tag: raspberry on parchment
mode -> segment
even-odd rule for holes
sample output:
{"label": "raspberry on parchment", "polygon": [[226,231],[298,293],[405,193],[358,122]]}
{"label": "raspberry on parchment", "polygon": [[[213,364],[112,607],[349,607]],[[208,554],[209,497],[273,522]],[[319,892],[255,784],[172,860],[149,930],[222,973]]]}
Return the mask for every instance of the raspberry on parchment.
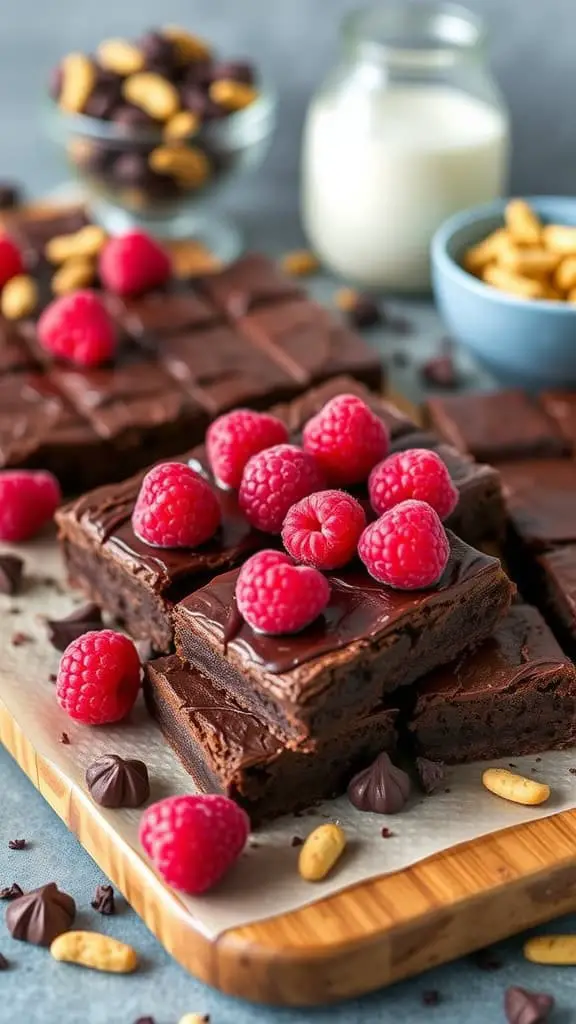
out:
{"label": "raspberry on parchment", "polygon": [[15,542],[27,540],[36,534],[52,517],[61,500],[61,491],[58,481],[50,472],[41,470],[15,470],[0,471],[0,540]]}
{"label": "raspberry on parchment", "polygon": [[121,720],[130,712],[140,689],[141,665],[137,651],[132,641],[124,635],[111,630],[87,632],[69,644],[62,656],[57,676],[56,693],[59,704],[72,719],[93,726],[113,723]]}

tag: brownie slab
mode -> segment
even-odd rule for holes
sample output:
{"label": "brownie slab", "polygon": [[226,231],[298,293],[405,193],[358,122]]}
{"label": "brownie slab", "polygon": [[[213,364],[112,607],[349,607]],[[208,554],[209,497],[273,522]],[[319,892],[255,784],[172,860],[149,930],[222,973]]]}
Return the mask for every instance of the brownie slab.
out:
{"label": "brownie slab", "polygon": [[568,453],[569,446],[556,424],[540,406],[522,391],[510,389],[491,393],[474,393],[429,399],[425,406],[427,421],[443,438],[460,451],[467,452],[480,461],[489,463],[535,457],[552,457]]}
{"label": "brownie slab", "polygon": [[536,560],[538,569],[536,584],[536,591],[547,618],[566,652],[576,661],[576,544],[561,546],[538,556]]}
{"label": "brownie slab", "polygon": [[448,763],[455,763],[518,756],[571,745],[576,739],[576,670],[563,653],[538,611],[532,607],[518,604],[513,606],[490,638],[474,651],[461,657],[457,662],[434,672],[416,684],[417,698],[409,724],[417,755]]}
{"label": "brownie slab", "polygon": [[199,282],[199,287],[214,306],[233,320],[239,319],[252,309],[304,294],[303,290],[293,281],[285,275],[273,261],[258,253],[248,253],[217,274],[211,274],[201,278]]}
{"label": "brownie slab", "polygon": [[454,658],[467,647],[487,637],[509,605],[514,589],[497,559],[483,554],[449,533],[451,552],[448,567],[436,588],[425,591],[396,591],[375,581],[357,564],[327,575],[332,594],[324,614],[298,635],[271,637],[255,633],[238,615],[234,597],[238,571],[226,572],[175,605],[173,615],[177,653],[223,684],[241,705],[264,719],[271,730],[293,745],[313,745],[324,734],[342,729],[355,717],[373,709],[388,694]]}
{"label": "brownie slab", "polygon": [[555,390],[541,393],[539,397],[541,405],[547,413],[556,423],[562,435],[570,447],[572,454],[576,454],[576,391],[561,391]]}
{"label": "brownie slab", "polygon": [[383,707],[351,724],[344,735],[331,736],[312,753],[290,750],[270,732],[262,719],[242,708],[226,690],[218,687],[197,669],[184,664],[175,655],[149,662],[145,670],[144,691],[148,708],[159,723],[163,733],[200,790],[225,794],[245,808],[254,822],[305,807],[320,799],[335,796],[343,791],[352,775],[372,761],[382,751],[394,753],[396,742],[395,722],[398,711]]}
{"label": "brownie slab", "polygon": [[507,509],[513,534],[531,549],[543,550],[557,544],[576,542],[576,462],[569,459],[553,458],[502,463],[499,467]]}

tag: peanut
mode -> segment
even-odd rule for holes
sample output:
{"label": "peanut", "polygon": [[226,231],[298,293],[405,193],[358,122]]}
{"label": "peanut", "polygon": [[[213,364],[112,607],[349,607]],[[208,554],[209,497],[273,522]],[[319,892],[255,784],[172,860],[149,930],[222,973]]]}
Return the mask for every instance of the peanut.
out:
{"label": "peanut", "polygon": [[113,938],[96,932],[76,931],[68,931],[57,937],[50,946],[50,952],[54,959],[79,965],[110,973],[129,973],[135,970],[138,963],[136,951],[131,947]]}
{"label": "peanut", "polygon": [[254,102],[258,95],[258,91],[253,86],[230,79],[220,79],[212,83],[209,88],[209,94],[211,99],[216,103],[228,110],[232,112],[240,110]]}
{"label": "peanut", "polygon": [[174,141],[181,140],[196,134],[200,126],[200,119],[198,115],[189,111],[180,111],[169,120],[164,127],[163,136],[166,141]]}
{"label": "peanut", "polygon": [[63,295],[78,289],[87,287],[93,283],[95,276],[95,265],[91,260],[85,257],[72,257],[63,263],[53,276],[51,282],[52,291],[56,295]]}
{"label": "peanut", "polygon": [[511,772],[506,769],[491,768],[484,771],[482,777],[482,783],[491,793],[511,802],[529,806],[542,804],[550,798],[550,786]]}
{"label": "peanut", "polygon": [[209,59],[211,55],[211,50],[207,43],[200,38],[189,33],[184,29],[178,26],[172,25],[167,25],[162,30],[162,35],[169,39],[174,43],[179,60],[183,64]]}
{"label": "peanut", "polygon": [[180,105],[178,93],[174,85],[158,74],[151,72],[141,72],[129,76],[124,82],[122,91],[125,99],[146,112],[154,119],[164,122],[173,117],[177,112]]}
{"label": "peanut", "polygon": [[327,824],[318,827],[307,837],[301,849],[298,864],[298,869],[302,878],[307,881],[319,881],[325,878],[343,853],[346,843],[346,836],[342,829],[335,824]]}
{"label": "peanut", "polygon": [[37,285],[33,278],[25,274],[19,274],[10,279],[4,286],[2,290],[0,305],[1,312],[8,320],[16,320],[31,315],[37,307],[39,295]]}
{"label": "peanut", "polygon": [[545,226],[542,233],[544,243],[547,248],[552,251],[564,255],[576,255],[576,227],[564,225],[556,225],[553,224]]}
{"label": "peanut", "polygon": [[572,304],[576,303],[576,288],[574,288],[570,290],[571,291],[567,294],[566,301],[571,304]]}
{"label": "peanut", "polygon": [[134,44],[122,39],[115,38],[102,41],[96,51],[100,66],[106,70],[124,76],[134,74],[142,70],[145,64],[144,54]]}
{"label": "peanut", "polygon": [[89,258],[97,256],[107,240],[107,236],[104,230],[96,225],[89,225],[72,234],[57,236],[48,241],[45,247],[45,256],[52,264],[59,264],[75,257],[85,257]]}
{"label": "peanut", "polygon": [[490,263],[497,258],[502,248],[505,244],[509,244],[509,236],[507,231],[503,227],[493,232],[483,240],[470,248],[465,254],[463,264],[465,268],[471,273],[479,273]]}
{"label": "peanut", "polygon": [[502,266],[511,271],[522,276],[540,278],[554,271],[558,264],[560,259],[559,255],[542,248],[524,249],[511,246],[502,250],[499,259]]}
{"label": "peanut", "polygon": [[210,173],[210,164],[204,152],[196,147],[167,146],[159,146],[149,155],[149,165],[154,171],[172,176],[183,188],[198,188],[204,184]]}
{"label": "peanut", "polygon": [[319,262],[316,256],[309,250],[301,249],[286,253],[281,259],[280,264],[285,273],[295,276],[304,276],[315,273],[319,267]]}
{"label": "peanut", "polygon": [[515,274],[492,263],[484,269],[481,276],[484,282],[492,285],[502,291],[522,298],[533,299],[539,299],[545,297],[545,288],[542,282]]}
{"label": "peanut", "polygon": [[566,935],[542,935],[531,938],[524,944],[523,951],[525,958],[534,963],[554,965],[576,965],[576,933]]}
{"label": "peanut", "polygon": [[527,202],[521,199],[514,199],[507,204],[504,215],[505,222],[513,241],[521,245],[536,245],[540,243],[542,235],[542,225],[538,218]]}
{"label": "peanut", "polygon": [[169,243],[168,248],[171,256],[173,271],[176,278],[185,280],[203,274],[215,272],[223,268],[221,262],[199,242],[194,240],[183,240]]}
{"label": "peanut", "polygon": [[209,1016],[198,1013],[187,1013],[180,1019],[179,1024],[208,1024],[209,1020]]}
{"label": "peanut", "polygon": [[576,285],[576,256],[569,256],[561,260],[554,276],[554,283],[557,288],[564,291],[571,291]]}
{"label": "peanut", "polygon": [[346,287],[340,289],[335,293],[334,300],[336,307],[343,312],[349,312],[355,308],[358,300],[358,293],[355,289]]}
{"label": "peanut", "polygon": [[95,83],[96,75],[94,64],[87,56],[81,53],[72,53],[65,56],[61,64],[62,74],[62,82],[59,100],[59,106],[68,113],[78,113],[82,111],[91,93]]}

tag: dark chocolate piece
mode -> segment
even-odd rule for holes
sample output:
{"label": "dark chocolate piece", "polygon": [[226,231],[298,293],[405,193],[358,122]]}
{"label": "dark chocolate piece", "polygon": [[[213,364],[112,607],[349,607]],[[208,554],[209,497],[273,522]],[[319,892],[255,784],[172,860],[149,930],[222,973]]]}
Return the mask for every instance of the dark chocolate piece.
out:
{"label": "dark chocolate piece", "polygon": [[537,557],[537,564],[540,571],[537,576],[535,593],[539,598],[548,619],[568,653],[576,658],[576,544],[560,546]]}
{"label": "dark chocolate piece", "polygon": [[546,1024],[550,1011],[554,1008],[555,1002],[554,997],[550,994],[534,992],[515,986],[511,986],[506,990],[504,998],[504,1008],[508,1024]]}
{"label": "dark chocolate piece", "polygon": [[0,971],[6,970],[10,967],[9,962],[5,956],[1,953],[0,954]]}
{"label": "dark chocolate piece", "polygon": [[23,195],[21,186],[15,182],[5,181],[0,181],[0,210],[10,210],[20,205],[23,201]]}
{"label": "dark chocolate piece", "polygon": [[361,292],[355,294],[353,303],[346,311],[347,319],[351,326],[359,329],[368,328],[382,323],[382,315],[377,302],[370,294]]}
{"label": "dark chocolate piece", "polygon": [[48,632],[49,641],[56,650],[64,651],[68,645],[86,632],[105,629],[100,608],[92,602],[75,610],[61,620],[47,620],[46,624]]}
{"label": "dark chocolate piece", "polygon": [[456,389],[461,383],[454,358],[451,352],[441,352],[426,361],[422,367],[422,376],[426,384],[432,387],[451,389]]}
{"label": "dark chocolate piece", "polygon": [[96,887],[95,893],[90,906],[99,913],[105,916],[110,916],[115,914],[115,899],[113,887],[111,885],[101,884]]}
{"label": "dark chocolate piece", "polygon": [[24,894],[22,888],[18,884],[14,882],[11,886],[0,889],[0,900],[12,900],[18,898]]}
{"label": "dark chocolate piece", "polygon": [[70,929],[75,917],[76,907],[72,897],[58,889],[55,883],[49,883],[18,898],[9,904],[6,913],[6,923],[9,931],[13,938],[34,944],[48,947],[57,936]]}
{"label": "dark chocolate piece", "polygon": [[23,839],[13,839],[8,841],[8,848],[13,851],[21,851],[27,848],[28,845],[27,840],[22,838]]}
{"label": "dark chocolate piece", "polygon": [[147,767],[141,760],[126,760],[115,754],[101,756],[89,766],[86,772],[86,781],[90,794],[95,802],[107,808],[138,808],[147,801],[150,795],[150,787]]}
{"label": "dark chocolate piece", "polygon": [[0,556],[0,593],[11,596],[19,592],[22,579],[24,564],[23,559],[17,556],[3,553]]}
{"label": "dark chocolate piece", "polygon": [[70,745],[71,743],[69,736],[66,732],[62,732],[60,738],[60,742],[64,745]]}
{"label": "dark chocolate piece", "polygon": [[388,754],[382,752],[372,764],[352,778],[347,789],[348,797],[353,806],[362,811],[369,811],[381,814],[395,814],[403,809],[410,795],[410,779],[407,773],[393,764]]}
{"label": "dark chocolate piece", "polygon": [[576,497],[576,460],[551,458],[534,460],[526,459],[519,461],[502,463],[499,467],[508,512],[514,533],[527,548],[541,551],[562,543],[576,542],[576,516],[574,512]]}
{"label": "dark chocolate piece", "polygon": [[248,61],[236,60],[230,60],[215,62],[211,70],[211,81],[224,79],[228,79],[250,85],[254,84],[256,77],[254,67]]}
{"label": "dark chocolate piece", "polygon": [[445,773],[443,763],[436,762],[423,757],[418,757],[416,760],[416,769],[422,790],[428,795],[430,795],[437,791],[444,781]]}
{"label": "dark chocolate piece", "polygon": [[427,990],[422,993],[422,1002],[424,1006],[438,1006],[441,1002],[441,996],[438,990],[433,989],[431,990]]}
{"label": "dark chocolate piece", "polygon": [[416,684],[417,699],[409,722],[417,753],[434,761],[457,763],[534,753],[541,750],[572,745],[576,737],[576,671],[562,651],[537,610],[526,605],[514,604],[489,639],[477,648],[463,655],[457,662],[431,673]]}

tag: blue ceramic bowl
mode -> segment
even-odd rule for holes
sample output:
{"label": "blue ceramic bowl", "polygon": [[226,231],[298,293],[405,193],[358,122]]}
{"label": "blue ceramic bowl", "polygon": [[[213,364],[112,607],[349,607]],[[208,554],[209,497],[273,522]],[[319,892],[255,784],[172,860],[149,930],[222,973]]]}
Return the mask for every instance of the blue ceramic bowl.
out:
{"label": "blue ceramic bowl", "polygon": [[[531,388],[576,386],[576,305],[556,301],[526,300],[514,297],[485,284],[464,270],[460,265],[465,251],[502,225],[505,199],[454,215],[437,230],[432,243],[432,270],[434,294],[438,307],[451,335],[469,348],[479,361],[503,383]],[[551,197],[526,197],[529,203],[543,221],[576,226],[576,198]]]}

